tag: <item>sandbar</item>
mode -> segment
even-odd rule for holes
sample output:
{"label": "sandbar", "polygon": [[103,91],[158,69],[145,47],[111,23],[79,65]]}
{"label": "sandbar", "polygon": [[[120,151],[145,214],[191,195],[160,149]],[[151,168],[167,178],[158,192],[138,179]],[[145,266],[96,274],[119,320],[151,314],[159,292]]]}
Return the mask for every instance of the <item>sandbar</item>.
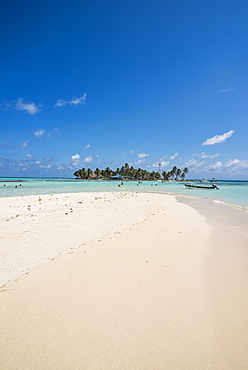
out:
{"label": "sandbar", "polygon": [[152,193],[111,192],[66,194],[0,199],[1,236],[0,287],[0,369],[198,369],[248,369],[248,278],[247,267],[248,257],[247,212],[229,208],[212,202]]}

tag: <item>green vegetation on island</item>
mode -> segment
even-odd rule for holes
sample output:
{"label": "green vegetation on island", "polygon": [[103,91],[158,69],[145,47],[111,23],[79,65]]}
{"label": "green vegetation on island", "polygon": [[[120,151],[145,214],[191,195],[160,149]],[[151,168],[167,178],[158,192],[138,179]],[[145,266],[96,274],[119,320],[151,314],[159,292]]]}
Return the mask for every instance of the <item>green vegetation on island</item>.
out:
{"label": "green vegetation on island", "polygon": [[106,180],[116,178],[116,179],[120,178],[128,180],[157,180],[162,179],[167,181],[171,179],[178,180],[180,177],[183,181],[188,172],[188,168],[186,167],[182,170],[175,166],[169,171],[164,171],[161,173],[158,171],[154,171],[150,172],[146,170],[140,168],[136,169],[132,166],[127,163],[119,169],[118,167],[115,171],[108,168],[101,170],[97,167],[94,171],[89,168],[87,169],[83,168],[78,170],[74,173],[74,176],[79,179],[102,179]]}

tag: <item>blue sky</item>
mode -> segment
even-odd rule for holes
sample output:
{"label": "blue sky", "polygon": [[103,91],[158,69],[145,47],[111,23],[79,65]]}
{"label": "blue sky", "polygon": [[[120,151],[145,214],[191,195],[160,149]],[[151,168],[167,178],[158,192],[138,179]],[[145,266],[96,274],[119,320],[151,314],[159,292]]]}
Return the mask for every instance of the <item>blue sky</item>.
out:
{"label": "blue sky", "polygon": [[42,176],[71,177],[76,170],[83,167],[115,168],[127,163],[149,170],[157,170],[160,162],[163,170],[168,171],[175,165],[181,168],[189,166],[188,178],[214,177],[225,179],[248,179],[248,152],[247,148],[248,130],[248,1],[235,0],[131,0],[82,1],[54,0],[38,2],[10,0],[0,4],[1,57],[0,62],[0,176]]}

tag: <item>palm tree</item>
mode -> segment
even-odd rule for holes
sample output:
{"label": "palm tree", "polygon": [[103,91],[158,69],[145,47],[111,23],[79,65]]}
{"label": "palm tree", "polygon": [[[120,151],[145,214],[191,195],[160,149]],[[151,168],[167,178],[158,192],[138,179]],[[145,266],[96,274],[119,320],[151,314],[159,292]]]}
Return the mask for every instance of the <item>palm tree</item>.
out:
{"label": "palm tree", "polygon": [[125,167],[124,165],[125,170],[129,170],[129,164],[127,163],[125,163]]}
{"label": "palm tree", "polygon": [[154,172],[150,173],[151,179],[154,180],[161,178],[160,177],[160,173],[158,172],[152,171]]}
{"label": "palm tree", "polygon": [[105,175],[108,179],[112,174],[113,172],[108,166],[105,171]]}
{"label": "palm tree", "polygon": [[130,177],[130,172],[131,174],[129,164],[127,163],[126,162],[124,167],[122,167],[123,171],[123,176],[128,177]]}
{"label": "palm tree", "polygon": [[[85,168],[80,169],[74,172],[74,176],[78,178],[85,179],[85,178],[90,179],[102,176],[107,179],[116,174],[120,174],[124,177],[132,177],[136,179],[145,180],[153,180],[162,178],[160,172],[149,172],[140,168],[136,169],[132,166],[130,167],[128,163],[120,168],[117,168],[115,172],[108,167],[104,170],[101,170],[97,167],[94,172],[89,168],[86,171]],[[183,180],[188,172],[188,168],[186,166],[183,171],[175,166],[174,166],[170,172],[163,171],[162,174],[164,180],[168,180],[175,177],[176,181],[180,176]]]}
{"label": "palm tree", "polygon": [[143,179],[145,180],[149,180],[150,177],[150,173],[148,171],[144,170]]}
{"label": "palm tree", "polygon": [[188,167],[186,167],[183,169],[183,173],[186,175],[187,174],[189,170],[188,171]]}
{"label": "palm tree", "polygon": [[81,168],[83,169],[79,170],[80,172],[80,176],[82,179],[86,178],[87,175],[86,172],[85,168]]}
{"label": "palm tree", "polygon": [[80,175],[80,170],[78,170],[76,171],[75,172],[73,175],[78,178],[82,177]]}
{"label": "palm tree", "polygon": [[140,179],[142,179],[143,171],[141,168],[139,168],[136,170],[135,177],[135,178],[139,180]]}
{"label": "palm tree", "polygon": [[180,176],[182,172],[180,168],[177,168],[175,175],[176,175],[176,180],[177,180],[179,176]]}
{"label": "palm tree", "polygon": [[164,171],[163,170],[162,175],[164,179],[164,180],[168,180],[169,178],[170,172],[168,171],[169,172]]}
{"label": "palm tree", "polygon": [[74,176],[78,177],[76,178],[81,178],[81,179],[85,178],[86,172],[85,174],[85,169],[83,168],[84,169],[77,170],[74,174]]}
{"label": "palm tree", "polygon": [[186,174],[188,173],[188,169],[189,168],[185,167],[182,172],[180,176],[184,181]]}
{"label": "palm tree", "polygon": [[100,177],[101,170],[98,168],[97,169],[96,167],[95,172],[97,178]]}
{"label": "palm tree", "polygon": [[174,176],[175,176],[177,171],[177,167],[175,166],[174,166],[171,171],[171,173],[174,180]]}
{"label": "palm tree", "polygon": [[92,176],[93,172],[89,167],[86,172],[87,175],[86,175],[89,180]]}

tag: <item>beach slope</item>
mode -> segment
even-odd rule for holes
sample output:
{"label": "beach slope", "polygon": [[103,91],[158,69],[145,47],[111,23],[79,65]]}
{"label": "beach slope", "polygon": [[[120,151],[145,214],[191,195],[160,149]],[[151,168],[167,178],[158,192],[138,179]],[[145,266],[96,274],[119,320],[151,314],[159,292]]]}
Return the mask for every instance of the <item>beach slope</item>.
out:
{"label": "beach slope", "polygon": [[[91,193],[45,196],[41,201],[36,197],[10,198],[0,201],[6,203],[1,215],[4,227],[1,239],[4,255],[1,263],[3,284],[0,293],[0,368],[7,369],[216,369],[248,369],[248,359],[246,347],[248,336],[247,298],[244,254],[236,253],[230,248],[226,250],[239,272],[235,285],[231,286],[232,274],[220,276],[216,268],[222,255],[217,248],[221,241],[221,234],[216,241],[213,228],[201,213],[188,205],[178,201],[170,195],[133,193]],[[241,251],[247,241],[245,234],[240,245]],[[244,294],[240,295],[236,290],[239,284]],[[239,298],[239,304],[226,304]],[[226,328],[229,316],[234,321]],[[213,275],[220,282],[216,285]]]}

